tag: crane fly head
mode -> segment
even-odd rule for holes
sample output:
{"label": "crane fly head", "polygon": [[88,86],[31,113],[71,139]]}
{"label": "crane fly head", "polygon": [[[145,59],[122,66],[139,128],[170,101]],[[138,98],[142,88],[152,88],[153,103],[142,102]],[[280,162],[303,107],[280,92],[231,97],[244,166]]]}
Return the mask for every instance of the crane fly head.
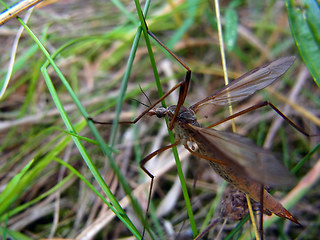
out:
{"label": "crane fly head", "polygon": [[152,109],[148,112],[148,115],[152,115],[151,116],[155,115],[159,118],[163,118],[164,117],[168,114],[167,108],[161,107],[157,107]]}

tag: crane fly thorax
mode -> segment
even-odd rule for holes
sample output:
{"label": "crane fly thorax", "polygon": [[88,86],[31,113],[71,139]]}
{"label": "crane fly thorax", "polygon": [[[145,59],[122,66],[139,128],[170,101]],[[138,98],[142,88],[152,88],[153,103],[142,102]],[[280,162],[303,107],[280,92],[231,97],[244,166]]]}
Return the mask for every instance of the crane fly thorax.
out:
{"label": "crane fly thorax", "polygon": [[[183,106],[182,105],[176,118],[177,124],[188,124],[188,123],[195,126],[200,127],[200,125],[197,121],[196,115],[195,115],[194,111]],[[155,108],[151,110],[150,109],[149,115],[155,115],[159,118],[162,118],[168,115],[169,121],[171,121],[175,113],[176,107],[176,105],[173,105],[167,108],[161,107],[159,107]]]}
{"label": "crane fly thorax", "polygon": [[[189,124],[199,127],[200,127],[200,125],[197,121],[196,115],[195,115],[194,111],[190,109],[183,106],[181,106],[178,114],[173,125],[175,132],[176,137],[180,140],[182,144],[186,144],[188,141],[192,141],[192,138],[191,138],[187,128],[186,125]],[[158,107],[153,109],[148,113],[151,115],[155,115],[159,118],[164,118],[162,117],[168,116],[170,122],[172,119],[175,113],[177,105],[173,105],[167,108],[162,107]]]}
{"label": "crane fly thorax", "polygon": [[[196,115],[195,115],[194,111],[190,109],[183,106],[181,106],[179,110],[179,112],[176,119],[178,125],[179,124],[189,124],[200,127],[200,125],[197,121]],[[169,120],[171,121],[173,116],[175,113],[176,109],[176,105],[174,105],[167,108]]]}

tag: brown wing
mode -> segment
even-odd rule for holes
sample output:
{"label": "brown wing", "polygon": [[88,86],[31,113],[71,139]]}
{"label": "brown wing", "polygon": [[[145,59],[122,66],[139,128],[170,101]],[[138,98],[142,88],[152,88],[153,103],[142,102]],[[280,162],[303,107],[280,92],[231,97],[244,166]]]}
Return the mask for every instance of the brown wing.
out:
{"label": "brown wing", "polygon": [[[235,164],[239,166],[239,169],[243,169],[251,178],[261,183],[272,186],[291,185],[295,182],[294,179],[290,173],[276,158],[273,153],[258,146],[249,139],[233,133],[218,131],[211,129],[201,128],[189,125],[193,130],[197,132],[202,139],[201,142],[205,139],[205,146],[199,147],[203,150],[204,149],[207,153],[211,151],[212,152],[211,156],[217,160],[224,161],[224,159],[228,159],[226,164]],[[210,156],[210,153],[207,155]]]}
{"label": "brown wing", "polygon": [[201,101],[194,104],[190,108],[196,112],[200,107],[208,104],[221,105],[226,105],[233,102],[242,100],[247,97],[271,84],[288,70],[295,60],[295,56],[290,56],[288,57],[284,57],[254,69],[238,78],[220,90],[208,97]]}

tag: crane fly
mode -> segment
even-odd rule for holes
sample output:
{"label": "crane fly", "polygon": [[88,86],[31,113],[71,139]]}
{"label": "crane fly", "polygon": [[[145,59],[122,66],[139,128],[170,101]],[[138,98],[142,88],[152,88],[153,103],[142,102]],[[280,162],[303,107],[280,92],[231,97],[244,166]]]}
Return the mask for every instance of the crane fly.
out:
{"label": "crane fly", "polygon": [[[283,186],[292,184],[293,178],[289,172],[276,158],[273,153],[256,145],[249,139],[234,133],[214,130],[212,127],[220,123],[246,113],[255,109],[268,105],[273,109],[299,131],[306,135],[301,128],[296,125],[289,119],[277,108],[269,102],[262,102],[235,114],[215,124],[208,127],[201,127],[197,120],[195,113],[204,106],[210,104],[217,106],[225,106],[233,102],[240,101],[271,84],[288,70],[295,61],[295,56],[288,56],[276,60],[268,64],[265,64],[246,73],[221,89],[211,95],[187,108],[181,104],[178,110],[178,105],[174,105],[167,108],[155,106],[180,86],[179,103],[182,96],[184,102],[189,85],[190,77],[178,84],[154,103],[137,117],[134,121],[121,121],[120,124],[130,124],[135,123],[145,115],[153,116],[155,115],[159,118],[168,117],[170,122],[170,126],[175,130],[176,140],[174,144],[161,148],[144,158],[140,163],[141,168],[153,179],[154,177],[145,167],[146,162],[156,155],[181,143],[190,153],[196,156],[207,160],[213,169],[224,179],[240,190],[247,194],[254,200],[260,202],[261,185],[274,186]],[[282,206],[280,202],[273,197],[263,188],[263,207],[280,217],[288,219],[298,224],[300,223]],[[188,146],[188,142],[195,143],[198,147],[199,153],[193,150]],[[105,124],[105,123],[91,119],[94,123]]]}
{"label": "crane fly", "polygon": [[[262,102],[243,110],[228,117],[219,122],[206,127],[202,127],[197,120],[196,113],[203,107],[207,105],[220,106],[226,106],[234,102],[240,101],[248,97],[257,91],[263,89],[271,84],[281,76],[291,67],[295,60],[294,56],[283,57],[272,62],[253,69],[204,99],[199,101],[188,108],[183,106],[187,95],[191,79],[191,70],[147,28],[148,34],[154,39],[182,65],[187,71],[185,80],[180,82],[169,91],[141,113],[134,121],[120,121],[119,124],[134,124],[140,120],[144,115],[155,116],[159,118],[168,117],[170,123],[169,128],[174,130],[176,137],[176,141],[172,144],[159,149],[150,154],[140,162],[140,167],[151,179],[149,198],[150,198],[153,184],[154,176],[145,167],[146,162],[158,154],[181,143],[189,152],[197,157],[207,160],[211,166],[221,177],[241,191],[249,195],[252,199],[261,204],[261,221],[264,210],[273,213],[280,217],[288,219],[296,224],[300,224],[282,204],[268,193],[264,186],[287,186],[292,184],[294,180],[290,173],[277,159],[272,152],[257,146],[249,139],[234,133],[214,130],[213,127],[219,124],[259,108],[266,106],[270,107],[285,120],[304,135],[311,136],[293,122],[281,112],[278,108],[268,101]],[[177,89],[179,88],[179,97],[177,105],[174,105],[167,108],[155,106]],[[199,151],[195,151],[187,145],[194,142],[198,147]],[[90,118],[94,123],[103,124],[111,124],[102,122]]]}
{"label": "crane fly", "polygon": [[[177,111],[177,104],[167,108],[161,107],[149,109],[146,114],[151,115],[155,115],[160,118],[167,116],[175,132],[176,138],[176,142],[173,144],[160,149],[154,152],[142,160],[141,167],[150,177],[154,176],[144,167],[145,163],[157,154],[180,143],[192,154],[198,157],[208,160],[212,168],[224,179],[240,190],[246,193],[254,200],[259,202],[261,185],[275,186],[292,184],[293,178],[288,171],[276,158],[273,153],[256,145],[249,139],[233,133],[215,130],[211,128],[201,127],[197,120],[195,113],[202,107],[208,104],[220,106],[228,105],[231,102],[239,101],[268,86],[288,70],[295,60],[295,56],[290,56],[281,58],[270,63],[254,69],[240,77],[208,97],[194,104],[188,108],[182,106]],[[280,217],[286,218],[298,224],[297,220],[283,207],[279,201],[274,198],[264,189],[263,192],[263,207]],[[299,130],[301,130],[295,124],[281,113],[275,106],[268,102],[264,102],[233,115],[226,119],[230,119],[262,106],[268,105],[270,106]],[[199,153],[191,149],[188,145],[189,142],[194,143],[198,146]],[[186,92],[188,88],[181,87]],[[185,82],[181,85],[184,86]]]}
{"label": "crane fly", "polygon": [[[224,179],[238,189],[247,194],[255,201],[260,203],[260,231],[261,239],[263,239],[263,212],[271,212],[280,217],[285,218],[299,225],[301,225],[292,214],[282,206],[282,204],[269,193],[264,186],[284,186],[292,184],[295,181],[289,172],[276,158],[273,153],[256,145],[249,139],[233,133],[214,130],[212,127],[238,116],[258,108],[268,105],[300,132],[308,136],[301,128],[296,125],[289,119],[277,108],[271,102],[263,102],[235,114],[215,124],[206,127],[202,127],[197,120],[195,113],[199,111],[202,107],[209,104],[219,106],[226,106],[233,102],[240,101],[271,84],[282,75],[291,67],[295,60],[295,56],[287,56],[256,68],[245,74],[211,95],[187,108],[183,106],[189,86],[191,73],[188,68],[185,81],[180,82],[133,121],[124,123],[135,123],[144,115],[154,116],[155,115],[159,118],[168,117],[170,122],[170,128],[174,129],[176,138],[175,143],[157,150],[146,157],[140,162],[140,166],[146,174],[150,176],[151,182],[149,197],[151,197],[154,176],[145,168],[146,162],[161,152],[171,148],[180,143],[192,154],[200,158],[206,159],[214,170]],[[154,106],[166,97],[178,87],[180,87],[180,91],[178,103],[167,108]],[[198,146],[199,153],[191,149],[188,145],[189,142],[194,143]],[[151,36],[155,36],[151,32]],[[175,55],[170,51],[171,55]]]}

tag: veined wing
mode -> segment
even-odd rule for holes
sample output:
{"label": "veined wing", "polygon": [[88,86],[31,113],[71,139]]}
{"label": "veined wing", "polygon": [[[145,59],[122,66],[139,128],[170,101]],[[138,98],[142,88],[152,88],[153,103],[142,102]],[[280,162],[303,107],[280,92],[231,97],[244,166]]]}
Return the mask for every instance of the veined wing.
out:
{"label": "veined wing", "polygon": [[218,131],[211,129],[201,128],[188,124],[201,138],[205,139],[205,146],[198,148],[204,149],[208,155],[220,161],[224,161],[226,159],[226,164],[234,164],[239,167],[239,170],[244,169],[245,173],[253,179],[261,183],[272,186],[279,186],[292,185],[295,181],[290,173],[276,158],[273,153],[256,145],[249,139],[233,133]]}
{"label": "veined wing", "polygon": [[233,102],[242,100],[247,97],[251,95],[257,91],[262,89],[266,87],[272,83],[289,69],[295,60],[295,56],[290,56],[288,57],[284,57],[267,64],[263,65],[252,70],[233,81],[220,90],[219,90],[210,96],[194,104],[190,108],[196,112],[200,107],[209,104],[220,105],[226,105]]}

